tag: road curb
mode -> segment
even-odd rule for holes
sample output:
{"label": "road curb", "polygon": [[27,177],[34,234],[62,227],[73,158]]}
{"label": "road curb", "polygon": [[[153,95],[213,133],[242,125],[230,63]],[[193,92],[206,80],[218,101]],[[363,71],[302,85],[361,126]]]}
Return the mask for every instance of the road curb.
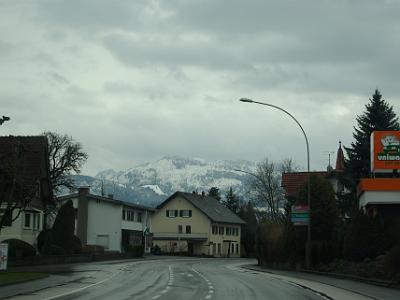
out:
{"label": "road curb", "polygon": [[[343,279],[356,281],[370,284],[382,287],[400,289],[400,285],[394,282],[390,281],[375,279],[366,278],[352,275],[336,273],[321,272],[319,271],[301,269],[300,271],[282,270],[278,270],[275,271],[289,271],[295,273],[305,273],[318,275],[340,279]],[[257,265],[248,265],[246,266],[241,266],[241,267],[249,270],[258,271],[271,274],[280,275],[272,269],[266,269],[261,267]]]}

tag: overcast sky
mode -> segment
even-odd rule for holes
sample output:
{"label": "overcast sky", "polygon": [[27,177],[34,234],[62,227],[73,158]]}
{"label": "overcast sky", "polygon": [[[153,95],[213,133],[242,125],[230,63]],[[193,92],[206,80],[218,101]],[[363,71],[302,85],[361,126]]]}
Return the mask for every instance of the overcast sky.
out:
{"label": "overcast sky", "polygon": [[30,1],[0,0],[0,115],[10,116],[11,120],[0,127],[0,135],[35,135],[47,130],[68,134],[81,143],[90,156],[83,170],[83,174],[94,175],[99,171],[110,168],[121,170],[168,155],[176,155],[209,159],[242,159],[259,161],[266,157],[276,161],[289,157],[302,167],[306,166],[305,143],[300,130],[294,122],[280,111],[261,106],[238,102],[241,96],[272,103],[288,110],[300,121],[309,137],[311,152],[311,169],[326,169],[329,151],[336,151],[339,139],[346,145],[350,144],[356,115],[362,113],[375,88],[379,89],[387,101],[393,105],[396,113],[400,115],[400,1],[357,0],[273,1],[174,1],[138,1],[66,0]]}

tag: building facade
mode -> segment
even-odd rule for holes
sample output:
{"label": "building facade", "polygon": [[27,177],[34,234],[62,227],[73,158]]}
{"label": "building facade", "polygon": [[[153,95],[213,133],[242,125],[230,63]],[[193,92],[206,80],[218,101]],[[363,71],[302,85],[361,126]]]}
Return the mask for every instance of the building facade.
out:
{"label": "building facade", "polygon": [[152,228],[154,233],[153,240],[153,246],[158,246],[165,253],[184,253],[190,255],[204,255],[218,257],[240,257],[240,248],[241,226],[246,223],[214,198],[203,195],[199,195],[191,193],[176,192],[157,207],[157,211],[153,214],[152,221]]}
{"label": "building facade", "polygon": [[132,246],[143,245],[146,253],[150,251],[151,243],[151,216],[155,209],[139,205],[114,199],[111,195],[107,197],[91,194],[89,187],[79,187],[78,193],[60,197],[57,199],[62,203],[71,200],[76,211],[75,233],[80,239],[83,246],[88,245],[98,245],[104,247],[105,251],[112,251],[125,252],[128,246]]}
{"label": "building facade", "polygon": [[[54,203],[52,190],[49,176],[48,145],[47,140],[45,136],[8,136],[6,137],[0,137],[0,175],[1,173],[0,217],[3,221],[0,236],[0,242],[10,239],[19,239],[36,247],[37,237],[45,225],[45,219],[44,212],[46,208]],[[14,210],[9,208],[14,206]]]}

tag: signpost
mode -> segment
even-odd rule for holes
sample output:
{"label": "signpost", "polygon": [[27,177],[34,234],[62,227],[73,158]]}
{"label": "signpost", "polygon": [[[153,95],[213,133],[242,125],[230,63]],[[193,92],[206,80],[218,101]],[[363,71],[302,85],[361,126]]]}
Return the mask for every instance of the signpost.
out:
{"label": "signpost", "polygon": [[0,243],[0,270],[6,270],[7,268],[8,250],[8,244],[6,243]]}
{"label": "signpost", "polygon": [[294,205],[296,206],[292,206],[291,221],[292,221],[294,226],[308,226],[309,224],[309,209],[308,205]]}

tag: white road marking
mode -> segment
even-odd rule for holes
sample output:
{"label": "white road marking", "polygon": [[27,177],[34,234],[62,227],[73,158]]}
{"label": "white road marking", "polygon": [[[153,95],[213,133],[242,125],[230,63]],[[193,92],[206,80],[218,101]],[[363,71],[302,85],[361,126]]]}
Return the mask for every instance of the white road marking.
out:
{"label": "white road marking", "polygon": [[71,295],[89,288],[103,283],[113,278],[123,271],[125,271],[127,267],[124,267],[124,268],[111,275],[111,276],[105,279],[100,281],[74,290],[61,294],[47,298],[43,299],[46,300],[52,300],[67,296]]}
{"label": "white road marking", "polygon": [[161,297],[161,295],[157,295],[151,298],[153,299],[157,299],[157,298]]}
{"label": "white road marking", "polygon": [[193,272],[195,272],[197,274],[206,281],[207,284],[209,289],[208,291],[208,295],[205,296],[205,299],[211,299],[212,295],[214,292],[214,288],[212,284],[208,278],[207,278],[201,273],[193,268],[192,267]]}

